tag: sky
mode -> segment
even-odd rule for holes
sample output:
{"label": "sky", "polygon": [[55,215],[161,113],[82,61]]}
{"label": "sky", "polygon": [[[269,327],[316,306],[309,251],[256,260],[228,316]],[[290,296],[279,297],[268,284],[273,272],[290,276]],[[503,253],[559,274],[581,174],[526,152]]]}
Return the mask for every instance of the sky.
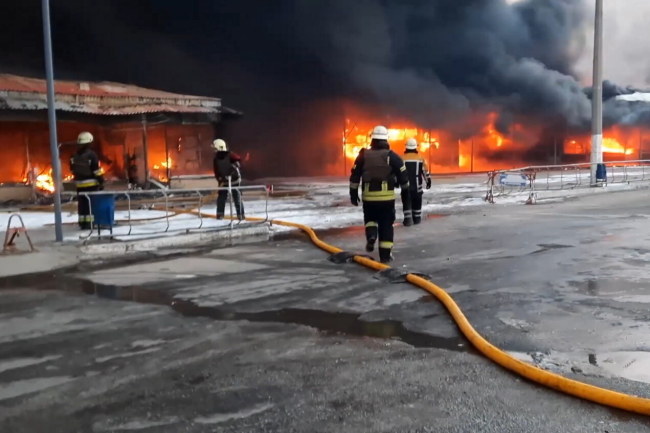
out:
{"label": "sky", "polygon": [[[650,1],[644,0],[604,0],[604,72],[607,78],[621,85],[629,85],[641,88],[650,88],[650,58],[647,54],[650,49],[650,28],[647,21],[650,16]],[[575,69],[585,83],[591,83],[593,44],[593,19],[585,26],[584,33],[585,47]],[[589,1],[590,11],[593,14],[593,2]]]}

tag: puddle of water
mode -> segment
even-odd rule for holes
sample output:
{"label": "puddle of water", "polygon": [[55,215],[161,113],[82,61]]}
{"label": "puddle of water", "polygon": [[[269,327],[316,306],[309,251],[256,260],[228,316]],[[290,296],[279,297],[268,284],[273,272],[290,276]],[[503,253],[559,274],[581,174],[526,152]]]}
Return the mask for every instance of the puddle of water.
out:
{"label": "puddle of water", "polygon": [[398,339],[414,347],[433,347],[466,352],[468,344],[463,337],[446,338],[424,333],[415,332],[405,328],[401,322],[392,320],[372,321],[365,321],[360,319],[361,314],[301,309],[285,309],[255,313],[245,313],[231,312],[210,307],[201,307],[190,301],[180,300],[174,300],[171,307],[176,311],[187,316],[195,316],[210,317],[216,320],[247,320],[253,322],[273,322],[299,324],[315,328],[325,333],[387,339]]}
{"label": "puddle of water", "polygon": [[648,284],[621,279],[591,279],[582,281],[573,281],[569,282],[570,286],[576,288],[579,293],[597,297],[607,297],[618,302],[629,302],[650,303],[649,289]]}
{"label": "puddle of water", "polygon": [[554,250],[571,248],[573,247],[572,245],[554,244],[538,244],[539,249],[530,253],[531,255],[538,254]]}
{"label": "puddle of water", "polygon": [[325,333],[388,339],[397,339],[415,347],[430,347],[467,352],[470,346],[462,336],[449,338],[408,330],[401,322],[392,320],[372,321],[361,320],[361,314],[290,308],[261,312],[249,313],[230,311],[221,306],[212,306],[198,305],[192,301],[175,298],[173,293],[161,290],[138,287],[104,285],[87,280],[78,279],[72,276],[61,276],[44,280],[39,276],[30,281],[23,279],[21,287],[29,287],[40,290],[60,290],[97,296],[101,298],[155,305],[166,306],[187,317],[207,317],[217,320],[288,323],[309,326]]}

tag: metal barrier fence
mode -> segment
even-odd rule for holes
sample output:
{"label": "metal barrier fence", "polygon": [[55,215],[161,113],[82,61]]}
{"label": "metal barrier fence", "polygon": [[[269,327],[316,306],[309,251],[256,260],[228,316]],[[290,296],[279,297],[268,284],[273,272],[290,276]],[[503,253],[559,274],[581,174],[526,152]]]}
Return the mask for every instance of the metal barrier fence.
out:
{"label": "metal barrier fence", "polygon": [[[127,218],[125,222],[128,226],[128,232],[119,236],[127,236],[134,235],[133,226],[139,221],[132,218],[134,198],[150,198],[158,203],[161,198],[165,215],[161,219],[165,219],[165,228],[157,232],[147,232],[147,234],[163,233],[178,231],[190,232],[204,229],[204,221],[203,208],[206,204],[206,198],[215,196],[222,191],[228,191],[229,213],[229,223],[227,227],[212,228],[212,230],[221,230],[228,229],[232,232],[242,221],[236,221],[237,212],[233,213],[233,191],[239,191],[241,205],[244,209],[244,192],[252,192],[259,191],[264,199],[264,217],[261,221],[250,224],[263,224],[269,222],[269,189],[266,185],[234,186],[229,182],[228,187],[189,189],[126,190],[107,190],[77,193],[73,192],[65,192],[64,195],[69,196],[71,200],[76,196],[78,200],[83,199],[87,200],[90,212],[92,214],[92,196],[113,195],[115,199],[125,198],[127,206]],[[173,210],[172,206],[176,203],[171,201],[178,198],[182,199],[192,207],[191,213],[196,215],[199,221],[196,227],[170,230],[171,226],[170,218],[180,213],[190,213],[186,211]],[[85,241],[91,239],[97,227],[93,224],[87,235],[81,238]],[[101,238],[99,230],[96,237]]]}
{"label": "metal barrier fence", "polygon": [[[537,197],[537,191],[546,190],[560,190],[590,187],[591,163],[579,163],[579,164],[531,166],[517,169],[492,171],[488,173],[487,190],[485,200],[493,204],[495,195],[504,194],[508,191],[529,192],[527,204],[533,204]],[[605,163],[607,170],[607,183],[626,183],[646,181],[650,180],[650,160],[634,160],[632,161],[614,161]]]}

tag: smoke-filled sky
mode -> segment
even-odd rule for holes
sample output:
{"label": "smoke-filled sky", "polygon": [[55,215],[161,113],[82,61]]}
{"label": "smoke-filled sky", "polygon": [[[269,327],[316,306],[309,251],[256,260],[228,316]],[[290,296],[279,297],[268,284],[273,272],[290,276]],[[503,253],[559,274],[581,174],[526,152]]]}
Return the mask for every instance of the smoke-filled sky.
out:
{"label": "smoke-filled sky", "polygon": [[[458,122],[477,110],[496,110],[505,119],[521,115],[545,122],[561,118],[573,127],[585,127],[589,123],[590,103],[582,88],[590,83],[593,10],[592,0],[284,0],[273,1],[233,0],[51,0],[57,78],[118,81],[179,92],[222,97],[225,104],[246,113],[225,135],[243,148],[266,149],[268,158],[287,146],[300,160],[327,161],[335,158],[339,147],[327,143],[337,139],[334,127],[343,119],[341,100],[380,108],[380,114],[412,119],[423,127],[459,127]],[[606,0],[607,77],[621,85],[648,86],[650,73],[645,47],[649,31],[642,21],[650,6],[646,0]],[[0,16],[0,71],[42,76],[42,38],[39,0],[5,1]],[[286,174],[286,165],[276,170],[272,164],[264,169],[268,173]],[[321,154],[313,154],[314,145],[320,145]]]}
{"label": "smoke-filled sky", "polygon": [[[621,85],[629,85],[645,89],[650,88],[650,58],[647,54],[650,50],[650,28],[647,21],[650,16],[650,1],[644,0],[604,0],[604,30],[605,71],[607,78]],[[593,39],[593,19],[585,27],[585,40],[588,42],[576,67],[577,73],[585,77],[584,82],[589,85],[591,82]],[[589,1],[589,17],[593,14],[593,1]]]}

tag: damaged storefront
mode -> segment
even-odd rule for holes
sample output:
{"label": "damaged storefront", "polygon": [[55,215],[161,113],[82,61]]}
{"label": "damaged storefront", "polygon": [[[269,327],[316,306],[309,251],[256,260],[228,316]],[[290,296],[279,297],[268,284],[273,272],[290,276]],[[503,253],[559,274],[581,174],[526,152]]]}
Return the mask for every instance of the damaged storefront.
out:
{"label": "damaged storefront", "polygon": [[[100,156],[102,167],[112,188],[155,188],[167,184],[172,177],[206,174],[211,173],[213,152],[210,145],[217,134],[222,133],[224,123],[242,114],[223,106],[220,99],[176,94],[117,83],[98,83],[57,81],[55,86],[58,121],[58,135],[65,189],[70,188],[71,175],[68,162],[75,151],[75,140],[80,131],[90,131],[95,137],[95,149]],[[0,203],[30,201],[46,195],[53,190],[47,121],[46,86],[43,80],[0,74]]]}

